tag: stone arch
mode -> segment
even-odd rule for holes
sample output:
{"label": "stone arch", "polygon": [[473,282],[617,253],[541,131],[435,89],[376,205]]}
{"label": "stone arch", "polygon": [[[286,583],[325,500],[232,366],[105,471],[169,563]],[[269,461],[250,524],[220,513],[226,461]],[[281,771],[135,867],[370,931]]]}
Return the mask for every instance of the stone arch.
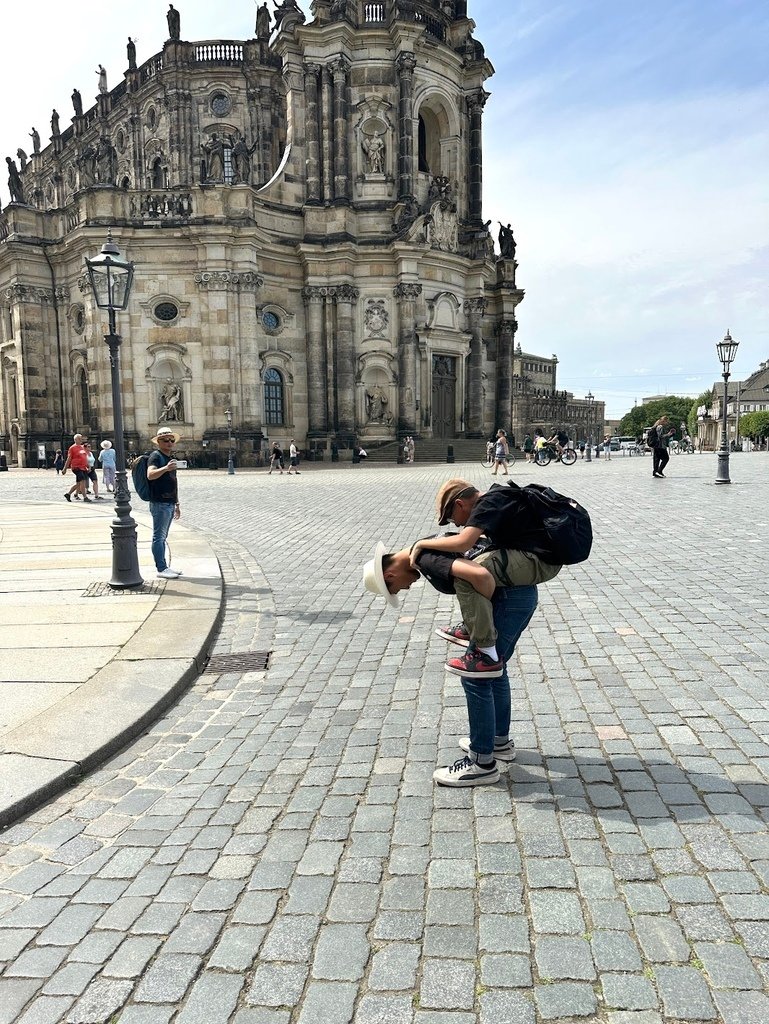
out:
{"label": "stone arch", "polygon": [[293,429],[294,422],[293,403],[294,381],[293,360],[290,354],[277,348],[271,348],[260,352],[261,368],[260,374],[263,423],[269,435],[271,427]]}
{"label": "stone arch", "polygon": [[91,423],[91,405],[89,387],[89,370],[86,353],[83,349],[74,349],[70,354],[70,360],[72,391],[72,407],[75,429],[89,431]]}
{"label": "stone arch", "polygon": [[414,96],[416,134],[414,151],[418,157],[417,167],[420,180],[424,175],[428,180],[437,176],[444,176],[453,181],[458,180],[460,168],[458,164],[459,142],[461,128],[455,99],[442,90],[430,85]]}

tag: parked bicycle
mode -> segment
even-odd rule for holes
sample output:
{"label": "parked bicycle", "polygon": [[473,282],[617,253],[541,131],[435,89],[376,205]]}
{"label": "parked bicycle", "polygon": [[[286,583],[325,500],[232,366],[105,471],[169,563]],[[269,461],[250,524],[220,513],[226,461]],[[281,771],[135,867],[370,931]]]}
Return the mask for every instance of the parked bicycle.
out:
{"label": "parked bicycle", "polygon": [[549,465],[551,461],[561,462],[565,465],[573,465],[577,460],[577,454],[574,449],[564,448],[559,452],[555,446],[550,444],[546,444],[541,448],[537,449],[535,452],[534,462],[538,465],[545,466]]}

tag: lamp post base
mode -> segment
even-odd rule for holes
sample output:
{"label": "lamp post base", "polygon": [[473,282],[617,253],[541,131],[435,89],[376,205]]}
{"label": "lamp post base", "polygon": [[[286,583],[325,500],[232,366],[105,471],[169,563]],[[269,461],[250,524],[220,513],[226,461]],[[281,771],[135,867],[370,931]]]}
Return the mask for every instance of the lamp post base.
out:
{"label": "lamp post base", "polygon": [[587,443],[586,447],[585,460],[587,462],[592,462],[592,437],[589,437]]}
{"label": "lamp post base", "polygon": [[142,586],[144,581],[141,575],[138,562],[137,547],[136,524],[130,516],[128,522],[123,522],[116,518],[112,524],[112,575],[109,581],[109,586],[113,589],[129,589]]}
{"label": "lamp post base", "polygon": [[717,455],[718,460],[717,471],[716,484],[731,484],[729,472],[729,454],[728,450],[718,450]]}

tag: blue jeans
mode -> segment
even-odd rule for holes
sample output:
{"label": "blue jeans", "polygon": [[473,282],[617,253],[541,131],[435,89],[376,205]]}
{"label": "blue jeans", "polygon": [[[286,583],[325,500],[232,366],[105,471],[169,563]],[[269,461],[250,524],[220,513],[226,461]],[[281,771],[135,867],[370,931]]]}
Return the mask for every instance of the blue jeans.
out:
{"label": "blue jeans", "polygon": [[173,520],[175,504],[166,502],[150,502],[149,506],[153,522],[153,531],[151,549],[158,573],[168,568],[165,552],[166,540]]}
{"label": "blue jeans", "polygon": [[498,652],[505,665],[502,676],[494,679],[476,679],[462,678],[468,710],[471,758],[488,761],[493,754],[495,738],[499,742],[506,740],[509,736],[511,713],[511,695],[507,664],[513,653],[518,640],[529,623],[537,607],[538,595],[536,586],[523,586],[511,588],[497,588],[492,599],[495,627],[498,633],[497,644]]}

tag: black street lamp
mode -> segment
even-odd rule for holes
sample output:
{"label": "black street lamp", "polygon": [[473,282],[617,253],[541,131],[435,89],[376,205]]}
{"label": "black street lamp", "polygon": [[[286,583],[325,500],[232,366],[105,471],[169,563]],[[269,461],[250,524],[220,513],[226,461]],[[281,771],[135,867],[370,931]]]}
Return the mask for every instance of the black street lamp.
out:
{"label": "black street lamp", "polygon": [[595,398],[590,391],[586,396],[586,400],[588,403],[588,432],[586,458],[587,463],[592,461],[592,431],[593,405]]}
{"label": "black street lamp", "polygon": [[229,444],[228,467],[228,475],[234,475],[235,472],[234,465],[232,435],[232,411],[228,408],[225,413],[228,429]]}
{"label": "black street lamp", "polygon": [[730,376],[730,367],[735,358],[739,342],[734,342],[728,330],[722,342],[717,343],[717,352],[723,368],[724,387],[721,444],[718,454],[718,460],[716,484],[730,484],[729,467],[729,452],[727,416],[728,388],[728,380]]}
{"label": "black street lamp", "polygon": [[115,589],[127,589],[141,586],[144,582],[140,574],[137,547],[136,523],[131,516],[130,494],[127,483],[123,429],[120,358],[121,337],[116,332],[116,310],[126,310],[133,278],[134,266],[122,257],[110,231],[99,255],[85,262],[95,302],[98,308],[108,311],[110,333],[104,336],[110,355],[112,398],[116,459],[115,517],[112,521],[112,576],[108,584]]}

